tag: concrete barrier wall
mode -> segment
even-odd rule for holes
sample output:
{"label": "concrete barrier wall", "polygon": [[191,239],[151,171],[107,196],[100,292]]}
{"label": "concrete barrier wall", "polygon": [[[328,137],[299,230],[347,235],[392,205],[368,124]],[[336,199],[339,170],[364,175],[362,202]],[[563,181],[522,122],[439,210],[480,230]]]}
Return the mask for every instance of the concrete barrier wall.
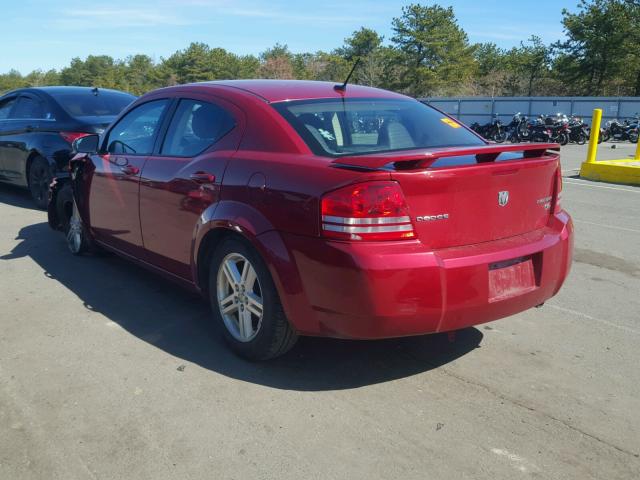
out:
{"label": "concrete barrier wall", "polygon": [[633,117],[636,113],[640,114],[640,97],[476,97],[457,97],[455,98],[420,98],[424,102],[430,104],[468,124],[475,122],[483,124],[489,122],[493,115],[497,114],[502,121],[508,123],[515,112],[520,112],[530,117],[534,117],[541,114],[552,115],[558,113],[569,115],[573,114],[584,117],[585,122],[589,123],[594,108],[603,108],[603,122],[616,118]]}

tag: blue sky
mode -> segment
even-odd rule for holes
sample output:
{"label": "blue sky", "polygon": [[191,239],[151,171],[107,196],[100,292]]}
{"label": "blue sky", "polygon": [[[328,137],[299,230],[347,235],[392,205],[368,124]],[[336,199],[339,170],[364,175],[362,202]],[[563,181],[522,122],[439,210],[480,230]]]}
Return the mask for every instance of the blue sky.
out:
{"label": "blue sky", "polygon": [[[120,59],[135,53],[145,53],[157,60],[187,46],[190,42],[199,41],[240,54],[256,54],[279,42],[288,45],[293,52],[330,50],[343,44],[343,39],[362,26],[367,26],[390,38],[392,17],[401,15],[401,7],[411,2],[392,0],[328,0],[310,1],[278,0],[112,0],[108,1],[74,0],[20,0],[3,2],[3,21],[0,30],[0,73],[14,68],[24,73],[37,69],[62,68],[75,56],[84,57],[90,54],[106,54]],[[453,5],[459,22],[474,42],[494,42],[503,47],[510,47],[534,33],[549,43],[562,38],[561,15],[562,8],[575,9],[578,0],[497,1],[491,0],[450,0],[437,2],[444,6]]]}

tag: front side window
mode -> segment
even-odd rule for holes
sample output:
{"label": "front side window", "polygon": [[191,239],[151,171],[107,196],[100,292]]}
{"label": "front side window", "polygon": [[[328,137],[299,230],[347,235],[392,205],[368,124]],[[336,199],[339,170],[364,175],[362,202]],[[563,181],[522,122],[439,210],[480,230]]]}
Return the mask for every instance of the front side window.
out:
{"label": "front side window", "polygon": [[0,120],[4,120],[8,119],[12,108],[15,103],[15,99],[14,98],[10,98],[1,103],[0,104]]}
{"label": "front side window", "polygon": [[169,100],[163,99],[145,103],[135,108],[124,116],[113,128],[109,134],[107,142],[107,152],[117,154],[128,154],[147,155],[153,153],[154,142],[157,130],[164,111]]}
{"label": "front side window", "polygon": [[433,108],[417,101],[400,99],[325,99],[283,102],[274,104],[275,108],[287,119],[316,154],[329,156],[352,155],[414,149],[459,146],[484,145],[483,141],[456,122]]}
{"label": "front side window", "polygon": [[236,125],[233,117],[225,110],[208,102],[184,99],[180,101],[167,132],[161,151],[161,155],[190,157],[197,155],[212,145],[229,132]]}

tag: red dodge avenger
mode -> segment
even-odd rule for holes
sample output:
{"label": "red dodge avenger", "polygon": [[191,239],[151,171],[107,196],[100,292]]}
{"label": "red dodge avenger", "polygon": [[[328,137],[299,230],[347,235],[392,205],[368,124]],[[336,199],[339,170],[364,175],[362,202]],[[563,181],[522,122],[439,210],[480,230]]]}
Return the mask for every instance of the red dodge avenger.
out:
{"label": "red dodge avenger", "polygon": [[498,145],[487,143],[451,117],[412,98],[379,89],[321,82],[249,80],[198,83],[155,90],[132,103],[101,136],[87,135],[77,140],[68,178],[57,178],[52,185],[49,213],[50,226],[65,231],[69,247],[75,255],[98,247],[112,251],[207,295],[227,342],[240,355],[255,360],[272,358],[290,350],[299,335],[370,339],[451,331],[505,317],[541,304],[558,292],[570,269],[573,231],[571,218],[561,207],[562,184],[558,148],[555,144]]}

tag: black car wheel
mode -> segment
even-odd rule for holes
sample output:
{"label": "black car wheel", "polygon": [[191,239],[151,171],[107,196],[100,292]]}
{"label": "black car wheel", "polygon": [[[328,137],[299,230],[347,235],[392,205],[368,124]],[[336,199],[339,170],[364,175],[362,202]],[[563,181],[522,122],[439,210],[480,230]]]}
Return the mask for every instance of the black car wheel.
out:
{"label": "black car wheel", "polygon": [[32,160],[29,170],[28,182],[31,195],[38,208],[42,209],[46,209],[48,202],[48,196],[49,188],[52,178],[51,169],[47,161],[41,157],[37,157]]}
{"label": "black car wheel", "polygon": [[236,353],[250,360],[267,360],[284,354],[296,343],[297,335],[287,320],[276,289],[267,267],[257,252],[247,243],[237,238],[227,238],[215,251],[210,262],[209,277],[209,297],[214,317],[221,327],[225,340]]}

